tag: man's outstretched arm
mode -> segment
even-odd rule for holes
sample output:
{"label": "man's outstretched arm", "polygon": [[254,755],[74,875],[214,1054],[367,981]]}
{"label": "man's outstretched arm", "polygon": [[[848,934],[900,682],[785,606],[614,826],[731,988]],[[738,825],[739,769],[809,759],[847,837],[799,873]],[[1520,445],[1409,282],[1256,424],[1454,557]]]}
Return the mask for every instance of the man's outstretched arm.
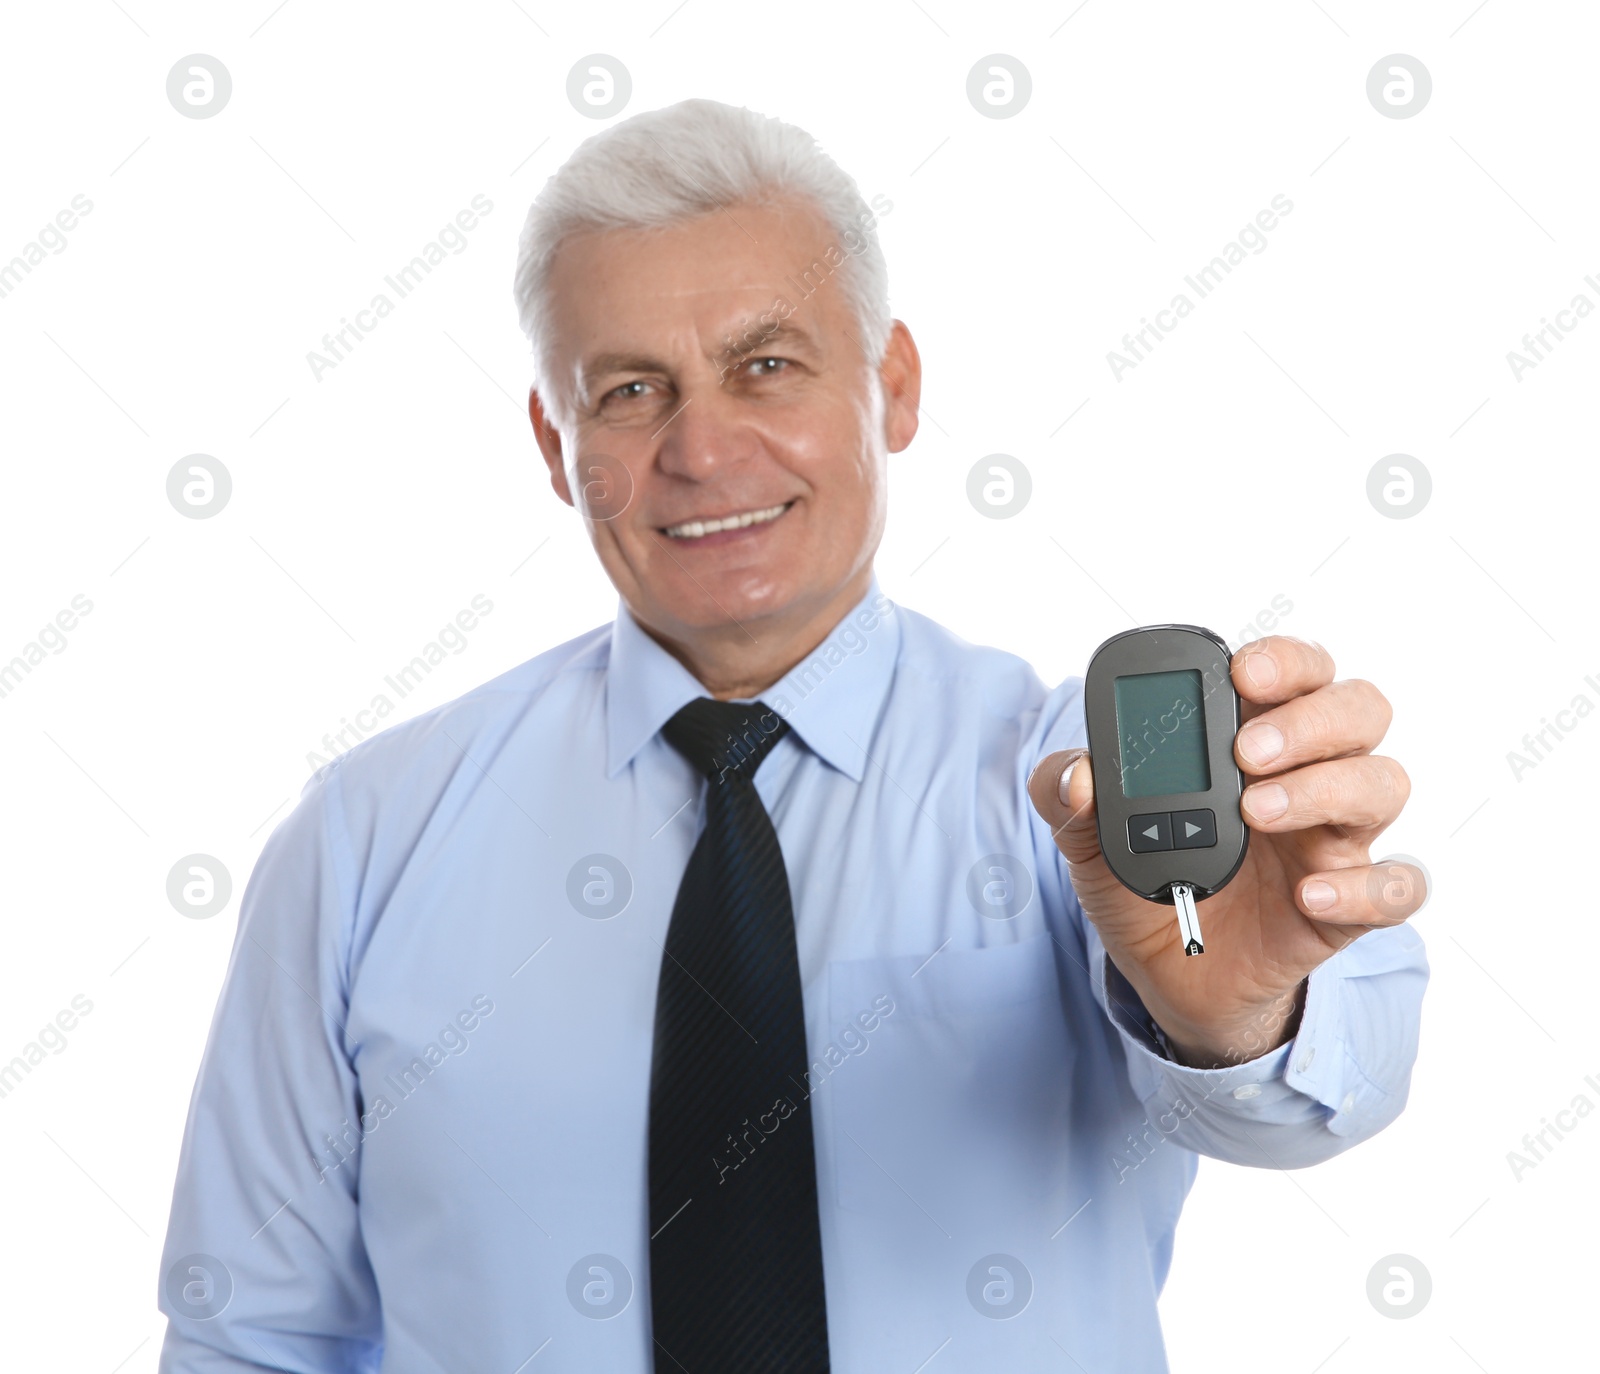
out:
{"label": "man's outstretched arm", "polygon": [[1072,712],[1041,722],[1045,754],[1026,781],[1042,830],[1066,864],[1071,912],[1081,919],[1094,995],[1123,1035],[1134,1092],[1172,1128],[1164,1133],[1199,1152],[1267,1167],[1313,1164],[1387,1124],[1403,1107],[1416,1048],[1427,965],[1420,938],[1404,924],[1427,897],[1423,875],[1413,864],[1371,863],[1370,844],[1398,815],[1409,793],[1409,777],[1395,760],[1373,753],[1390,724],[1390,704],[1368,681],[1334,681],[1334,661],[1320,645],[1282,636],[1254,642],[1232,658],[1231,672],[1245,715],[1233,752],[1248,782],[1241,809],[1251,832],[1248,854],[1231,883],[1199,906],[1208,944],[1203,955],[1187,956],[1171,909],[1131,894],[1111,871],[1099,849],[1092,774]]}

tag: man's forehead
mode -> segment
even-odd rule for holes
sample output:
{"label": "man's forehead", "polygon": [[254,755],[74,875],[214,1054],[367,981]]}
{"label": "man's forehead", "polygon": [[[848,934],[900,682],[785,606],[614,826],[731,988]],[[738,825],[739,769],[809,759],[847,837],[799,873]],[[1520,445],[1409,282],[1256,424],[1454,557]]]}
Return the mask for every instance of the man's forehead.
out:
{"label": "man's forehead", "polygon": [[679,315],[691,311],[697,322],[714,321],[714,317],[725,314],[735,318],[744,312],[765,310],[780,298],[794,301],[799,296],[794,282],[777,270],[770,275],[752,276],[746,274],[708,281],[700,285],[677,284],[659,281],[644,281],[610,293],[602,312],[585,311],[587,302],[596,302],[599,294],[580,295],[575,303],[579,311],[614,318],[619,315],[647,317],[658,312]]}
{"label": "man's forehead", "polygon": [[592,297],[562,312],[557,329],[558,347],[587,374],[615,369],[622,355],[664,354],[684,349],[697,353],[722,349],[728,337],[786,344],[820,355],[826,349],[826,340],[836,332],[822,316],[823,308],[815,295],[806,297],[789,282],[778,280],[762,282],[741,281],[705,288],[649,288],[607,301]]}
{"label": "man's forehead", "polygon": [[737,291],[765,291],[780,283],[780,279],[764,277],[759,279],[742,278],[737,280],[728,280],[709,285],[696,287],[682,286],[663,286],[648,293],[664,297],[705,297],[718,298]]}
{"label": "man's forehead", "polygon": [[780,297],[794,301],[804,290],[803,276],[811,269],[812,259],[798,254],[775,254],[769,263],[732,262],[712,248],[690,261],[653,262],[639,257],[569,263],[567,272],[557,272],[552,295],[556,313],[568,324],[591,325],[607,318],[693,313],[697,316],[767,309]]}
{"label": "man's forehead", "polygon": [[643,290],[610,302],[591,299],[562,314],[560,333],[585,351],[624,335],[649,334],[712,334],[759,318],[763,334],[790,333],[802,341],[815,341],[826,331],[814,296],[808,299],[790,283],[779,281],[690,290]]}

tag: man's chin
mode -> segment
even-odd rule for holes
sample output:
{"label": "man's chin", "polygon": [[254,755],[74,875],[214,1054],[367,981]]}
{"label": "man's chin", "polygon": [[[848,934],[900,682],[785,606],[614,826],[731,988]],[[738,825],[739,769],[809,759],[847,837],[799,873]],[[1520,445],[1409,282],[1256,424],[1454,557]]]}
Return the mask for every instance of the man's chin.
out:
{"label": "man's chin", "polygon": [[683,632],[715,633],[721,629],[740,625],[759,637],[758,623],[772,624],[793,617],[803,619],[816,612],[830,596],[829,589],[796,579],[794,565],[776,567],[748,566],[723,570],[673,568],[658,586],[641,588],[644,600],[662,625],[675,624]]}
{"label": "man's chin", "polygon": [[703,585],[691,587],[685,594],[665,598],[656,603],[662,615],[688,631],[714,633],[721,629],[739,626],[751,629],[760,622],[770,622],[801,610],[807,601],[806,589],[794,588],[779,580],[754,579],[746,574],[722,579],[702,579]]}

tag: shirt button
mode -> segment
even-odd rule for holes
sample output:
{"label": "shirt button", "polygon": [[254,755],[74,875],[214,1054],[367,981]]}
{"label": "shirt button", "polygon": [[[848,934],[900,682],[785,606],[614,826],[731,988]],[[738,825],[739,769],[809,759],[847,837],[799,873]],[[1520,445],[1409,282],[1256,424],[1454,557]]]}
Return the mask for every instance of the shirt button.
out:
{"label": "shirt button", "polygon": [[1311,1047],[1302,1056],[1298,1062],[1297,1067],[1298,1071],[1302,1073],[1307,1072],[1310,1068],[1315,1056],[1315,1047]]}
{"label": "shirt button", "polygon": [[1355,1101],[1354,1092],[1348,1092],[1344,1098],[1340,1109],[1342,1113],[1349,1113],[1353,1108]]}
{"label": "shirt button", "polygon": [[1234,1099],[1243,1100],[1258,1096],[1261,1091],[1260,1084],[1250,1083],[1241,1086],[1233,1090]]}

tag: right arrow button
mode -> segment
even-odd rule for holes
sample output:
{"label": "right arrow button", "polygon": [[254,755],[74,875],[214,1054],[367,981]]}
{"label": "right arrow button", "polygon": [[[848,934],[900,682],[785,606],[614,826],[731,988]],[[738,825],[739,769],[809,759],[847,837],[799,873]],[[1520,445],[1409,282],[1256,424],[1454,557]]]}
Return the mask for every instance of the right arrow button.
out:
{"label": "right arrow button", "polygon": [[1172,812],[1172,832],[1173,848],[1180,849],[1214,847],[1217,843],[1215,813],[1209,809]]}

